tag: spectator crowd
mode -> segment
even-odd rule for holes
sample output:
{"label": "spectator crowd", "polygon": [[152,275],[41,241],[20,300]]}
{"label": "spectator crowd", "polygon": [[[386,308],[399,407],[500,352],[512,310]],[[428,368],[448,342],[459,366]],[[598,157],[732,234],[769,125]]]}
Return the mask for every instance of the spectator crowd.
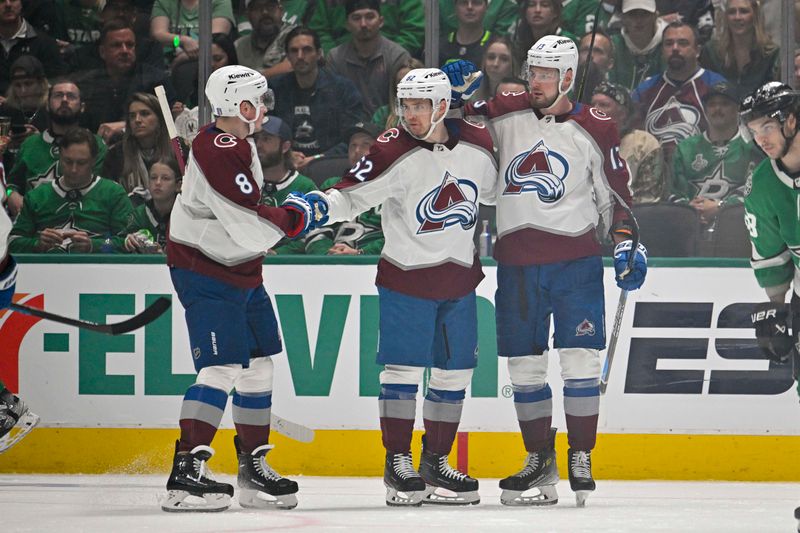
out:
{"label": "spectator crowd", "polygon": [[[10,251],[65,253],[162,253],[170,211],[181,186],[181,176],[154,89],[163,85],[180,133],[184,158],[197,130],[199,31],[199,0],[0,0],[0,145],[11,215],[15,218]],[[779,40],[767,20],[780,0],[602,0],[535,0],[439,0],[439,63],[435,67],[460,58],[474,62],[485,73],[475,99],[486,99],[500,92],[527,91],[526,75],[521,70],[528,48],[543,35],[553,34],[574,40],[580,52],[579,81],[570,96],[614,118],[621,135],[620,153],[628,165],[635,205],[687,205],[695,213],[699,237],[713,237],[720,212],[741,206],[752,171],[765,154],[739,134],[737,111],[742,99],[765,82],[779,79]],[[278,206],[290,192],[330,187],[365,154],[385,129],[397,127],[396,82],[412,69],[423,66],[425,13],[424,0],[211,0],[211,70],[239,63],[265,74],[275,97],[267,122],[255,139],[265,179],[262,202]],[[314,231],[302,239],[278,243],[271,254],[380,254],[383,242],[378,207],[352,221]]]}

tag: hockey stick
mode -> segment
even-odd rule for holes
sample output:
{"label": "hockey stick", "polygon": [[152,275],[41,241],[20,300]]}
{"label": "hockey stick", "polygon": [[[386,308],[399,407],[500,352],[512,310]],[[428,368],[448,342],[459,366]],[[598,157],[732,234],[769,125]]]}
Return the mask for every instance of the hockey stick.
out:
{"label": "hockey stick", "polygon": [[593,49],[595,44],[595,40],[599,23],[600,12],[602,8],[603,0],[598,0],[598,4],[594,16],[594,20],[589,49],[587,55],[586,63],[585,63],[580,83],[575,100],[579,102],[582,101],[586,81],[588,77],[589,70],[592,59]]}
{"label": "hockey stick", "polygon": [[167,99],[163,85],[158,85],[154,90],[159,102],[163,119],[165,123],[174,155],[178,163],[181,176],[185,174],[185,163],[182,150],[174,120],[172,116],[171,108]]}
{"label": "hockey stick", "polygon": [[170,307],[171,303],[169,299],[160,296],[156,301],[140,313],[127,320],[113,324],[102,324],[65,317],[42,310],[15,303],[11,303],[9,307],[13,311],[84,329],[110,335],[120,335],[140,328],[158,318]]}
{"label": "hockey stick", "polygon": [[305,426],[285,419],[274,414],[271,414],[271,427],[280,434],[297,441],[307,443],[312,442],[315,436],[314,430]]}
{"label": "hockey stick", "polygon": [[[614,356],[620,331],[628,294],[628,290],[622,289],[620,295],[618,302],[611,334],[609,340],[607,354],[603,366],[600,382],[600,395],[605,394],[609,379]],[[631,252],[628,258],[626,269],[620,274],[620,278],[627,276],[633,269],[636,253],[640,240],[639,227],[631,209],[619,198],[617,198],[618,203],[628,216],[631,224],[632,235],[631,236],[632,243]]]}

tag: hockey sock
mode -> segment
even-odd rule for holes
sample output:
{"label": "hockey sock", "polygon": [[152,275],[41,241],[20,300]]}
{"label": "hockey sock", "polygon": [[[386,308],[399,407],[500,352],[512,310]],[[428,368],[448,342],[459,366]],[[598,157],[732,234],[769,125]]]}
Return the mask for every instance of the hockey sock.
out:
{"label": "hockey sock", "polygon": [[425,430],[425,449],[440,455],[448,455],[455,439],[461,417],[465,390],[455,391],[438,390],[429,388],[423,404],[423,415]]}
{"label": "hockey sock", "polygon": [[227,392],[208,386],[195,384],[188,389],[183,400],[180,417],[181,436],[178,451],[183,452],[190,451],[198,445],[210,445],[221,420],[227,401]]}
{"label": "hockey sock", "polygon": [[242,451],[249,454],[261,445],[268,444],[270,429],[271,405],[272,391],[246,393],[237,391],[233,394],[232,409],[233,421],[242,446]]}
{"label": "hockey sock", "polygon": [[513,385],[514,403],[521,432],[526,451],[531,452],[536,452],[548,447],[550,429],[552,418],[552,392],[548,384],[542,385]]}
{"label": "hockey sock", "polygon": [[419,385],[397,384],[382,384],[379,399],[380,424],[382,433],[383,444],[387,451],[395,453],[409,453],[416,410],[416,397]]}
{"label": "hockey sock", "polygon": [[599,410],[600,395],[599,388],[599,379],[591,378],[587,379],[566,379],[564,383],[564,405],[568,434],[569,447],[576,450],[590,451],[595,447]]}

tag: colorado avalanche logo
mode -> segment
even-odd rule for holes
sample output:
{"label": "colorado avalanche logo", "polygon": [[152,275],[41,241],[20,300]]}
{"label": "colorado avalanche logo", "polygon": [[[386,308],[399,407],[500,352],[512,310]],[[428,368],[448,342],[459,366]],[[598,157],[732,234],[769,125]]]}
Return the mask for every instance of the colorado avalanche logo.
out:
{"label": "colorado avalanche logo", "polygon": [[595,328],[594,324],[587,319],[584,319],[576,328],[576,336],[595,336]]}
{"label": "colorado avalanche logo", "polygon": [[677,143],[699,132],[699,128],[701,119],[700,112],[697,108],[680,102],[673,96],[662,106],[648,113],[645,123],[646,130],[654,136],[662,143]]}
{"label": "colorado avalanche logo", "polygon": [[562,198],[565,192],[564,180],[569,172],[569,164],[562,155],[549,149],[543,141],[539,141],[530,151],[517,155],[510,163],[505,174],[506,187],[503,193],[505,195],[516,195],[526,192],[535,191],[542,202],[553,203]]}
{"label": "colorado avalanche logo", "polygon": [[466,230],[472,229],[477,221],[478,211],[477,201],[478,193],[477,185],[466,179],[459,179],[447,172],[446,172],[442,183],[423,197],[416,209],[416,216],[421,225],[416,233],[420,234],[442,230],[448,227],[459,224]]}

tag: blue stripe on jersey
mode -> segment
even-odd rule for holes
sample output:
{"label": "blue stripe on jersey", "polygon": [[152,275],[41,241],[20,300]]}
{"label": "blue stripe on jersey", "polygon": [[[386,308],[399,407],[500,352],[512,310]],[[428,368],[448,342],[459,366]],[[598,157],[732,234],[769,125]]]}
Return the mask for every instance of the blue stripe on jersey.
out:
{"label": "blue stripe on jersey", "polygon": [[415,398],[418,390],[418,385],[388,384],[382,384],[379,396],[379,400],[407,400]]}
{"label": "blue stripe on jersey", "polygon": [[465,397],[465,390],[450,391],[435,389],[428,389],[426,400],[439,403],[462,403]]}
{"label": "blue stripe on jersey", "polygon": [[590,378],[588,379],[570,379],[564,381],[564,397],[584,397],[599,396],[599,380],[595,378]]}
{"label": "blue stripe on jersey", "polygon": [[531,403],[548,400],[552,398],[552,392],[548,384],[542,388],[531,392],[521,391],[514,390],[514,402],[521,403]]}

